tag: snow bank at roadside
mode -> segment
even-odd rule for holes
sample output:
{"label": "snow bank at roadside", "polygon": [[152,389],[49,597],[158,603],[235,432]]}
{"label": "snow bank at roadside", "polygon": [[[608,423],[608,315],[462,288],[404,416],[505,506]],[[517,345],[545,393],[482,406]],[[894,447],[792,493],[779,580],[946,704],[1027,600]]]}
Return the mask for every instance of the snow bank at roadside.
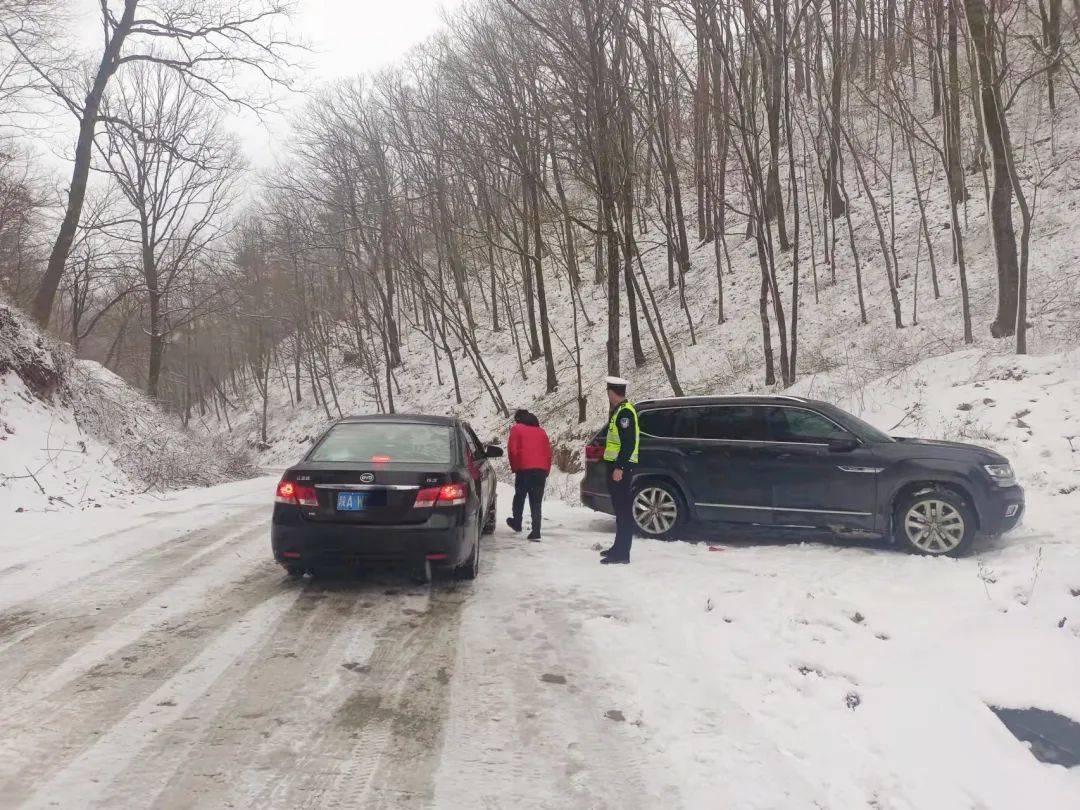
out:
{"label": "snow bank at roadside", "polygon": [[247,474],[251,469],[245,455],[230,449],[230,443],[203,437],[186,430],[150,400],[96,362],[72,359],[68,347],[41,334],[16,310],[0,300],[0,512],[72,507],[89,508],[105,501],[142,492],[211,483]]}

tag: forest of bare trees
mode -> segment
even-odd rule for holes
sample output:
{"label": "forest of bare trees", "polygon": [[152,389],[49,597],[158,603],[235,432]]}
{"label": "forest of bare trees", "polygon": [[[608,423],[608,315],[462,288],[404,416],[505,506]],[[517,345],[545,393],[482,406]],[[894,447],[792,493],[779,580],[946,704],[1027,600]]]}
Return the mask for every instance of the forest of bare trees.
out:
{"label": "forest of bare trees", "polygon": [[[335,370],[342,361],[363,371],[377,409],[393,411],[405,340],[427,343],[437,384],[449,384],[460,403],[463,379],[477,380],[498,411],[507,412],[507,396],[479,337],[496,333],[516,355],[520,376],[540,375],[548,392],[567,386],[583,422],[582,332],[597,323],[606,328],[608,374],[658,361],[673,393],[684,392],[673,340],[697,341],[704,291],[687,287],[692,255],[714,262],[712,323],[730,319],[731,250],[748,240],[754,245],[762,381],[787,387],[799,376],[799,316],[825,286],[851,278],[862,324],[872,318],[869,277],[882,278],[890,320],[877,327],[905,329],[918,314],[897,240],[915,240],[928,265],[932,295],[957,299],[966,343],[986,332],[1027,352],[1027,292],[1032,230],[1055,160],[1025,161],[1014,129],[1056,136],[1055,123],[1080,91],[1076,59],[1080,4],[1042,0],[475,0],[451,15],[447,28],[389,70],[314,89],[275,168],[251,177],[221,121],[225,110],[262,103],[233,75],[245,68],[269,88],[297,77],[278,27],[289,8],[279,3],[101,3],[99,62],[81,69],[50,48],[50,27],[66,24],[48,0],[2,0],[0,88],[0,278],[9,294],[86,354],[102,361],[182,413],[227,416],[234,398],[287,384],[293,401],[313,399],[329,418],[340,411]],[[79,123],[62,195],[56,194],[19,141],[19,104],[56,104]],[[985,210],[996,269],[996,312],[991,323],[974,322],[965,251],[972,206]],[[914,190],[918,231],[897,233],[895,184]],[[935,250],[929,200],[948,201],[949,251]],[[860,250],[853,220],[871,223],[873,251]],[[946,265],[955,267],[956,285],[938,279]],[[678,309],[657,303],[669,291],[677,295]],[[602,310],[586,290],[604,290]],[[572,317],[553,323],[556,306]]]}

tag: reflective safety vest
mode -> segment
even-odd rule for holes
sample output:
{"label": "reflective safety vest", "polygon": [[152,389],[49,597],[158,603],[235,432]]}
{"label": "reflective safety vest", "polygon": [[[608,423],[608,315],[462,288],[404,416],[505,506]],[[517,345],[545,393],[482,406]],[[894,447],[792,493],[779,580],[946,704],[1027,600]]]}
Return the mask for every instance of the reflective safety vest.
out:
{"label": "reflective safety vest", "polygon": [[633,404],[625,400],[612,414],[609,422],[603,459],[609,462],[613,462],[618,458],[621,448],[621,440],[617,422],[621,414],[626,413],[632,418],[634,429],[634,445],[630,458],[630,462],[636,464],[638,460],[638,455],[640,436],[637,412]]}

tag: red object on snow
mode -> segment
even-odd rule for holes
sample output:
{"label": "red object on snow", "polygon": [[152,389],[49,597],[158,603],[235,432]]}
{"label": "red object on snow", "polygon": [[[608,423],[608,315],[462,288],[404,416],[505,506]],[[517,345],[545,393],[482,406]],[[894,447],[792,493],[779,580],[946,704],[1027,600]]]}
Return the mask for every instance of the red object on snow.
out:
{"label": "red object on snow", "polygon": [[724,547],[720,546],[708,546],[708,550],[711,552],[718,552],[723,551],[726,549]]}
{"label": "red object on snow", "polygon": [[510,430],[508,445],[508,456],[511,469],[515,472],[531,469],[541,469],[550,474],[552,458],[551,444],[548,435],[541,427],[528,425],[521,423],[515,423]]}

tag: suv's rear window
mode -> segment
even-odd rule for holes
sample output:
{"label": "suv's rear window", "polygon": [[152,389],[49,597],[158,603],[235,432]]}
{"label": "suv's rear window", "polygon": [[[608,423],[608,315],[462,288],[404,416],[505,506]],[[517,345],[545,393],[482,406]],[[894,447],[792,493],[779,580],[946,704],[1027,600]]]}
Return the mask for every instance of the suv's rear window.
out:
{"label": "suv's rear window", "polygon": [[662,408],[657,410],[643,411],[639,414],[639,423],[641,432],[651,436],[667,438],[691,438],[695,437],[694,410],[687,408]]}
{"label": "suv's rear window", "polygon": [[416,423],[365,422],[340,424],[332,428],[310,454],[308,461],[368,463],[372,461],[447,464],[452,462],[451,431],[448,426]]}

